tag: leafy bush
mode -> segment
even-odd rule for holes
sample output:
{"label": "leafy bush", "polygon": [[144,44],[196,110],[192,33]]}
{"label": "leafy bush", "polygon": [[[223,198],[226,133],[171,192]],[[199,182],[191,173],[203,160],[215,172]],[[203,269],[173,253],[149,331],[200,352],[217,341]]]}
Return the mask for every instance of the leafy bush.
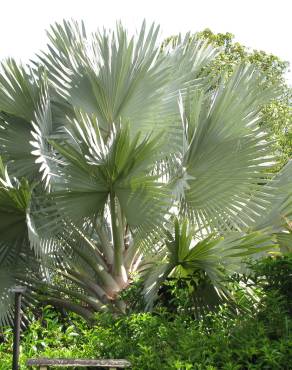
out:
{"label": "leafy bush", "polygon": [[[270,338],[266,325],[262,321],[239,317],[228,319],[228,312],[223,308],[218,314],[209,314],[204,321],[195,321],[184,315],[170,316],[166,314],[156,315],[148,313],[133,314],[127,317],[115,318],[107,313],[96,316],[97,324],[92,328],[87,328],[81,321],[76,319],[78,323],[78,330],[72,325],[67,325],[65,331],[63,325],[54,318],[47,319],[44,326],[39,320],[33,323],[23,339],[21,361],[22,369],[26,369],[24,363],[27,357],[44,356],[52,357],[121,358],[126,358],[130,360],[136,370],[149,369],[251,369],[289,369],[289,363],[292,358],[292,349],[291,321],[286,321],[288,331],[276,340]],[[11,349],[12,333],[8,329],[5,333],[5,342],[0,346],[1,360],[0,370],[7,370],[11,368]]]}
{"label": "leafy bush", "polygon": [[261,286],[264,291],[269,295],[278,295],[282,297],[282,303],[287,310],[292,314],[292,253],[282,256],[265,258],[257,262],[252,264],[252,269],[254,273],[253,279],[258,286]]}
{"label": "leafy bush", "polygon": [[[238,307],[242,307],[246,313],[242,314],[243,310],[236,311],[226,304],[219,306],[218,310],[208,314],[201,320],[196,320],[190,309],[193,302],[184,286],[178,286],[171,282],[172,302],[177,309],[172,312],[162,305],[156,307],[155,313],[133,313],[126,316],[116,316],[106,313],[96,315],[95,325],[91,328],[83,319],[73,314],[65,318],[49,306],[45,308],[42,314],[30,326],[23,335],[21,351],[21,369],[26,369],[25,362],[27,358],[40,356],[57,357],[104,358],[126,358],[132,362],[134,370],[154,370],[158,369],[200,370],[279,369],[283,370],[291,368],[292,358],[292,316],[288,308],[290,293],[287,282],[291,281],[291,256],[263,259],[252,265],[252,273],[250,277],[241,277],[242,287],[249,281],[249,288],[255,288],[260,299],[256,306],[249,296],[247,288],[239,288],[240,284],[232,283],[238,288],[233,291]],[[0,346],[0,370],[7,370],[11,368],[12,347],[12,329],[6,329],[3,334],[3,340]],[[135,292],[140,291],[139,282],[123,298],[133,301],[134,309],[139,310],[139,299],[135,299]],[[184,299],[187,306],[183,306]],[[245,299],[242,295],[245,290]]]}

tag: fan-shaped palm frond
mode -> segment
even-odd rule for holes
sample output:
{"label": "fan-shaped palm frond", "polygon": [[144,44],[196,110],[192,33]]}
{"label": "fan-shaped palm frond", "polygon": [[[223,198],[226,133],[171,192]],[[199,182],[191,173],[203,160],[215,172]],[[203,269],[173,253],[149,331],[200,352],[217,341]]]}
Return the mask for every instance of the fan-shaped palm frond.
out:
{"label": "fan-shaped palm frond", "polygon": [[125,29],[118,23],[115,32],[99,32],[93,35],[91,40],[87,38],[84,28],[80,31],[77,23],[64,22],[63,27],[57,24],[53,26],[49,35],[51,43],[48,53],[41,54],[40,60],[48,69],[50,78],[62,96],[75,107],[96,116],[102,130],[107,131],[112,123],[129,122],[133,135],[142,130],[165,130],[167,123],[178,116],[176,104],[179,89],[183,91],[188,87],[196,85],[197,78],[201,68],[214,58],[219,51],[209,45],[195,40],[190,44],[187,37],[179,42],[175,49],[165,55],[160,53],[157,42],[158,28],[152,25],[148,31],[144,22],[137,38],[129,38]]}
{"label": "fan-shaped palm frond", "polygon": [[[256,216],[266,211],[262,204],[268,198],[268,187],[263,189],[260,184],[264,175],[263,169],[272,165],[269,144],[265,141],[265,137],[256,124],[259,118],[259,109],[262,103],[269,100],[275,92],[258,88],[263,78],[250,66],[239,66],[227,82],[208,95],[199,90],[182,100],[180,104],[184,131],[181,155],[177,173],[172,180],[175,193],[179,194],[182,202],[182,212],[199,225],[213,229],[222,230],[234,229],[241,230],[255,222]],[[252,195],[254,201],[248,202]]]}
{"label": "fan-shaped palm frond", "polygon": [[0,111],[4,111],[8,114],[21,118],[27,122],[29,122],[33,119],[39,92],[37,79],[32,70],[27,71],[25,67],[16,63],[14,59],[7,59],[7,61],[1,65],[2,72],[0,75]]}
{"label": "fan-shaped palm frond", "polygon": [[[170,277],[185,278],[194,274],[199,273],[203,274],[207,277],[211,284],[207,284],[208,288],[212,287],[213,293],[209,298],[213,300],[215,292],[218,298],[225,297],[228,292],[226,281],[226,275],[230,276],[241,269],[242,259],[251,255],[256,255],[275,248],[275,244],[271,237],[259,232],[255,232],[247,234],[238,232],[229,233],[226,237],[217,237],[211,234],[202,239],[200,235],[186,220],[182,221],[175,219],[174,224],[174,232],[170,231],[166,229],[164,256],[160,256],[156,263],[154,259],[153,265],[147,273],[147,277],[145,281],[144,293],[148,308],[152,306],[153,302],[157,297],[158,290],[163,282]],[[204,302],[208,305],[208,294],[206,294]]]}
{"label": "fan-shaped palm frond", "polygon": [[[46,75],[39,67],[35,75],[31,69],[27,72],[23,66],[18,66],[14,60],[8,60],[6,65],[3,66],[4,72],[0,77],[2,84],[0,82],[0,96],[3,94],[3,102],[0,97],[0,121],[1,133],[0,142],[1,154],[5,159],[9,168],[9,174],[20,178],[24,176],[33,181],[39,179],[39,170],[44,171],[44,178],[48,176],[45,164],[45,159],[47,152],[47,140],[52,131],[52,122],[50,100],[48,94],[48,87]],[[4,96],[7,96],[8,102],[4,101]],[[7,80],[7,85],[2,81]]]}
{"label": "fan-shaped palm frond", "polygon": [[264,187],[270,187],[273,194],[273,199],[270,206],[267,208],[267,212],[261,217],[257,218],[255,228],[260,229],[267,228],[272,226],[274,232],[279,232],[284,227],[292,221],[292,161],[290,160],[274,177],[271,182]]}
{"label": "fan-shaped palm frond", "polygon": [[288,252],[292,250],[292,173],[292,161],[290,160],[282,169],[279,173],[275,175],[270,184],[266,185],[266,187],[271,187],[273,195],[271,204],[267,208],[265,214],[257,218],[253,229],[257,230],[262,229],[268,230],[268,232],[273,233],[280,247],[282,252]]}

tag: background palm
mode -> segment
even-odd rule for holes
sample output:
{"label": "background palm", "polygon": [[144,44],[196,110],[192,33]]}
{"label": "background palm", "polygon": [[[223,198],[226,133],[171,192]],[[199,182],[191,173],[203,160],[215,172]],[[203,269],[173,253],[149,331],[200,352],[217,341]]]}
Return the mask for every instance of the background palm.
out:
{"label": "background palm", "polygon": [[[264,78],[250,65],[239,65],[230,77],[220,76],[211,78],[202,72],[220,51],[196,38],[177,39],[173,46],[160,50],[157,41],[158,28],[152,27],[147,31],[144,23],[137,37],[130,38],[120,24],[114,32],[97,33],[88,38],[84,26],[64,21],[50,30],[48,50],[40,55],[30,68],[18,65],[12,60],[5,61],[0,79],[1,153],[6,167],[2,165],[0,266],[2,278],[1,318],[7,321],[12,313],[6,310],[10,301],[9,288],[16,280],[29,286],[28,302],[35,299],[73,310],[89,319],[94,311],[104,309],[125,310],[118,294],[132,282],[134,272],[143,271],[145,277],[145,296],[150,307],[161,281],[179,266],[187,270],[203,270],[223,294],[220,264],[228,265],[229,274],[239,267],[241,257],[268,249],[283,237],[282,230],[291,213],[291,190],[287,185],[291,179],[291,164],[277,177],[271,178],[266,170],[271,166],[270,147],[258,125],[260,106],[278,95],[277,89],[264,87]],[[192,227],[183,226],[180,238],[179,221],[172,222],[174,214],[180,219],[187,218]],[[284,238],[291,237],[286,231]]]}

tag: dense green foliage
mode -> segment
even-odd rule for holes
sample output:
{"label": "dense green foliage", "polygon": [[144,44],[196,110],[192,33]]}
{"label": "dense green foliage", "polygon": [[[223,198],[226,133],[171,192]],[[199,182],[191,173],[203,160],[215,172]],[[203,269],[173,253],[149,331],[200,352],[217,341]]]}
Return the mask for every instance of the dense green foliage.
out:
{"label": "dense green foliage", "polygon": [[292,273],[291,275],[292,267],[292,254],[288,254],[281,257],[275,258],[269,258],[252,263],[253,276],[254,286],[258,285],[262,287],[265,292],[269,294],[271,292],[278,292],[282,297],[284,301],[284,305],[289,312],[292,313]]}
{"label": "dense green foliage", "polygon": [[[25,369],[24,362],[26,358],[42,355],[47,357],[114,358],[127,358],[134,364],[133,369],[137,370],[176,369],[230,369],[228,370],[249,368],[260,369],[289,369],[288,365],[292,355],[291,350],[292,338],[288,331],[292,329],[291,322],[285,322],[286,330],[281,337],[276,340],[271,338],[266,326],[269,322],[254,322],[249,319],[232,319],[224,317],[224,312],[220,315],[209,315],[204,322],[197,323],[182,316],[177,316],[169,322],[169,316],[140,313],[117,319],[107,314],[97,316],[99,322],[93,329],[86,329],[78,324],[79,333],[74,326],[67,326],[64,334],[62,327],[55,317],[46,316],[43,325],[40,320],[32,324],[29,332],[24,338],[22,349],[22,368]],[[0,370],[9,370],[11,366],[11,347],[7,345],[2,345]],[[11,333],[6,332],[6,336],[11,339]]]}
{"label": "dense green foliage", "polygon": [[[178,369],[183,370],[199,369],[206,370],[224,369],[228,370],[253,369],[289,369],[292,362],[292,316],[287,310],[287,301],[290,306],[292,260],[291,256],[265,259],[253,265],[248,277],[241,277],[239,286],[243,286],[248,278],[250,288],[256,293],[257,300],[252,299],[242,287],[246,300],[238,291],[236,300],[238,307],[246,312],[237,313],[226,304],[214,313],[210,313],[201,320],[195,320],[189,311],[171,312],[162,306],[153,313],[133,313],[127,316],[114,316],[110,314],[97,314],[95,325],[90,327],[78,316],[63,317],[47,306],[23,335],[22,348],[22,369],[26,368],[24,364],[26,358],[37,356],[62,357],[85,357],[89,358],[104,357],[127,358],[132,362],[134,370]],[[0,346],[1,361],[0,370],[10,370],[12,331],[8,328],[4,333],[4,341]],[[178,307],[185,303],[185,297],[178,289],[173,294]],[[284,265],[288,280],[281,274]]]}

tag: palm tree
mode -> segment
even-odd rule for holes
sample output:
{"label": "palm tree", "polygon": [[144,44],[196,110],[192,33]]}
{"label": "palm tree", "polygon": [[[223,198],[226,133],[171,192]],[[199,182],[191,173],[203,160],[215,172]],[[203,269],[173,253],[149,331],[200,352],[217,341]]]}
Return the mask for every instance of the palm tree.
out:
{"label": "palm tree", "polygon": [[[2,304],[0,310],[2,321],[9,320],[9,287],[17,281],[28,286],[27,303],[36,299],[75,311],[89,319],[93,311],[107,309],[124,310],[118,294],[130,284],[135,273],[146,273],[145,295],[150,306],[157,292],[157,283],[173,272],[176,267],[203,269],[220,291],[221,284],[219,264],[228,265],[231,273],[239,264],[240,257],[265,250],[277,244],[275,235],[281,234],[284,224],[291,214],[291,189],[286,189],[278,197],[276,190],[280,183],[291,181],[291,165],[286,167],[281,181],[268,175],[271,164],[270,146],[258,124],[260,107],[278,94],[276,87],[263,88],[264,77],[250,65],[239,65],[230,77],[220,76],[215,81],[202,72],[220,51],[195,37],[178,38],[173,45],[161,50],[157,42],[158,28],[153,25],[147,30],[144,22],[138,35],[131,38],[119,23],[114,31],[97,32],[88,37],[83,24],[65,22],[53,26],[48,34],[50,40],[46,51],[42,52],[30,66],[19,65],[10,58],[3,63],[0,78],[0,144],[3,161],[0,194],[1,235],[0,262]],[[280,217],[274,206],[276,201],[281,202],[283,212]],[[259,227],[264,215],[272,215],[263,226]],[[185,218],[190,228],[182,222],[182,235],[179,224]]]}

